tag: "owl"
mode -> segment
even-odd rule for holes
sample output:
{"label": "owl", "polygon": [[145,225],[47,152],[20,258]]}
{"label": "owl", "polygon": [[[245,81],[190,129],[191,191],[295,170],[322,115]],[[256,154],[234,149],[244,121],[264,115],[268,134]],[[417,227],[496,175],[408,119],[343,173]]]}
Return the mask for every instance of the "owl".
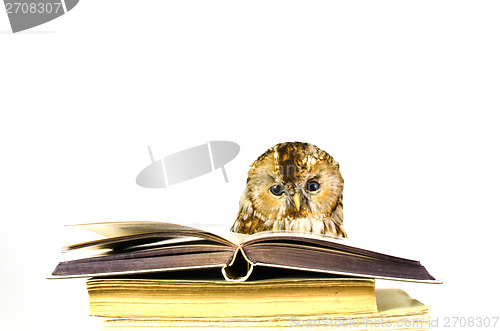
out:
{"label": "owl", "polygon": [[340,237],[347,237],[346,233],[342,227],[343,221],[343,179],[339,170],[339,165],[328,153],[309,143],[295,142],[279,143],[265,152],[252,164],[248,174],[246,187],[241,197],[238,214],[230,231],[251,234],[262,231],[283,230],[330,235]]}

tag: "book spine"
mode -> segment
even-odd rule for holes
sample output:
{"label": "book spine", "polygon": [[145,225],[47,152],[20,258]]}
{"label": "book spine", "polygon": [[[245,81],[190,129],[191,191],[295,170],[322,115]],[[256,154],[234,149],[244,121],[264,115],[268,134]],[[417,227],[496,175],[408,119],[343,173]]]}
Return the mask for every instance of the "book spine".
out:
{"label": "book spine", "polygon": [[224,277],[226,281],[244,281],[248,279],[253,271],[254,263],[248,259],[243,249],[239,245],[235,250],[233,258],[228,265],[225,265],[221,270]]}

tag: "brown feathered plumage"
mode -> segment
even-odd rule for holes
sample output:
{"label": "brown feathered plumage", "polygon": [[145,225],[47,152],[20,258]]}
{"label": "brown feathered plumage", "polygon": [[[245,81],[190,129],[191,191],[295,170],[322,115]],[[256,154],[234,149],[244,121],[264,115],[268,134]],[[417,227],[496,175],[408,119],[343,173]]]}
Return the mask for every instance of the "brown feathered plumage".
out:
{"label": "brown feathered plumage", "polygon": [[265,152],[253,163],[248,174],[247,184],[240,201],[239,213],[231,230],[235,232],[250,234],[262,231],[273,230],[287,230],[297,232],[305,232],[331,235],[341,237],[348,237],[342,227],[343,217],[342,195],[343,189],[343,179],[340,173],[338,164],[329,154],[315,146],[307,143],[290,142],[278,144]]}

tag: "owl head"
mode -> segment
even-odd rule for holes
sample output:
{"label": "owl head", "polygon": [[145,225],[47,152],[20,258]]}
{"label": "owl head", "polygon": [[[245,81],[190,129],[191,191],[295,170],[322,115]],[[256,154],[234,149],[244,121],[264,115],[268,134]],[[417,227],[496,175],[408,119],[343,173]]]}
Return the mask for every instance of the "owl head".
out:
{"label": "owl head", "polygon": [[239,212],[231,231],[250,234],[261,231],[274,230],[286,230],[298,232],[306,232],[346,237],[346,232],[342,229],[343,217],[342,202],[343,182],[338,163],[326,152],[311,144],[298,142],[279,143],[265,152],[253,163],[249,172],[245,190],[240,200]]}

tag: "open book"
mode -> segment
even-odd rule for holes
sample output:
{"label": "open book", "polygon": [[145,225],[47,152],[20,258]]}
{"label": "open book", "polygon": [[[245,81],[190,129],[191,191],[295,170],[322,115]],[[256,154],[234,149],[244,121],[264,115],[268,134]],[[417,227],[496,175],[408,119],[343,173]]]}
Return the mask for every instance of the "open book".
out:
{"label": "open book", "polygon": [[262,232],[251,235],[232,233],[220,235],[191,227],[161,222],[112,222],[80,225],[75,226],[101,234],[107,238],[64,247],[66,254],[71,252],[88,253],[88,257],[60,262],[52,274],[53,278],[111,276],[208,268],[219,268],[227,281],[246,281],[255,268],[269,267],[318,272],[338,275],[435,283],[439,283],[418,261],[397,257],[368,250],[347,244],[347,241],[328,236],[287,232]]}

